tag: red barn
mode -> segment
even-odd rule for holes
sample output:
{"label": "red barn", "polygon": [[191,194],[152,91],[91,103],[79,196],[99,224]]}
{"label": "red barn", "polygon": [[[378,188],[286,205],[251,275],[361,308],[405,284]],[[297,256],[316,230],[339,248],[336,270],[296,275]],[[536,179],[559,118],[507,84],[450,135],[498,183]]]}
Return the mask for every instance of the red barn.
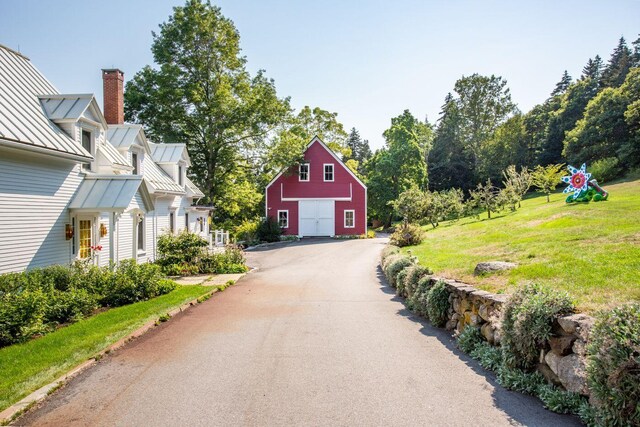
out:
{"label": "red barn", "polygon": [[282,172],[275,177],[266,188],[266,215],[277,219],[285,235],[296,235],[302,237],[315,236],[358,235],[366,233],[367,210],[367,189],[363,182],[341,161],[339,157],[318,138],[314,137],[306,149],[304,155],[305,162],[298,166]]}

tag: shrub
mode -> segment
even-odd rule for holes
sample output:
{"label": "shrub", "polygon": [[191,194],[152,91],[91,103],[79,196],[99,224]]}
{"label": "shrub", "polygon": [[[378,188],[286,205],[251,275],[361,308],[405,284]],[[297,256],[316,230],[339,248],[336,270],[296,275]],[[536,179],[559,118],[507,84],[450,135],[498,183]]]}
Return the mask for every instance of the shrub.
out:
{"label": "shrub", "polygon": [[497,377],[500,384],[510,390],[532,395],[536,395],[539,388],[542,386],[547,384],[545,379],[542,374],[536,371],[531,373],[523,371],[519,369],[512,369],[503,365],[499,371]]}
{"label": "shrub", "polygon": [[428,317],[427,306],[427,299],[428,293],[432,286],[431,277],[425,276],[418,280],[417,286],[408,301],[407,304],[410,309],[423,316]]}
{"label": "shrub", "polygon": [[46,295],[42,290],[38,289],[32,290],[26,289],[18,292],[5,292],[0,295],[0,346],[4,346],[26,340],[35,335],[43,333],[47,330],[46,326],[43,321],[47,303],[46,300]]}
{"label": "shrub", "polygon": [[548,384],[541,384],[536,391],[536,395],[540,398],[546,408],[556,413],[569,414],[580,414],[583,405],[586,399],[577,393],[569,392],[558,387]]}
{"label": "shrub", "polygon": [[376,236],[375,231],[371,230],[368,230],[365,236],[365,238],[375,238]]}
{"label": "shrub", "polygon": [[71,289],[65,292],[53,292],[47,295],[47,304],[44,315],[44,321],[47,323],[65,323],[78,320],[94,311],[99,306],[97,296],[89,293],[86,289]]}
{"label": "shrub", "polygon": [[457,344],[460,349],[465,353],[470,355],[471,353],[475,351],[478,346],[484,342],[484,339],[479,328],[471,326],[467,326],[459,335],[457,339]]}
{"label": "shrub", "polygon": [[133,259],[122,261],[115,272],[112,285],[105,294],[102,300],[103,305],[115,306],[119,306],[135,302],[146,300],[160,295],[160,292],[166,289],[159,286],[160,279],[163,279],[159,266],[151,263],[137,264]]}
{"label": "shrub", "polygon": [[224,252],[212,253],[207,254],[201,257],[198,267],[200,273],[228,274],[231,273],[242,273],[247,271],[244,254],[238,246],[230,245],[226,247]]}
{"label": "shrub", "polygon": [[448,318],[447,314],[449,307],[449,293],[444,282],[439,280],[428,292],[426,300],[426,307],[429,319],[434,326],[440,327],[444,326]]}
{"label": "shrub", "polygon": [[502,353],[499,347],[493,346],[486,342],[483,342],[475,346],[475,349],[468,354],[473,358],[478,361],[481,366],[485,369],[487,369],[493,372],[499,372],[502,365]]}
{"label": "shrub", "polygon": [[257,229],[257,235],[259,240],[265,242],[276,242],[280,241],[280,237],[282,234],[282,230],[276,218],[269,216],[261,221]]}
{"label": "shrub", "polygon": [[385,264],[386,259],[393,255],[400,253],[400,248],[396,246],[392,245],[388,245],[382,250],[381,257],[381,266],[384,267],[384,262]]}
{"label": "shrub", "polygon": [[424,232],[420,226],[415,225],[411,224],[407,224],[399,227],[390,237],[390,243],[397,246],[402,247],[406,246],[415,245],[421,243],[424,237]]}
{"label": "shrub", "polygon": [[240,225],[236,226],[233,232],[236,242],[240,243],[241,242],[250,245],[258,242],[258,233],[259,221],[255,221],[244,220]]}
{"label": "shrub", "polygon": [[198,235],[187,230],[184,230],[177,234],[173,234],[169,233],[161,235],[158,239],[157,245],[158,249],[158,256],[155,262],[161,266],[176,264],[194,264],[202,254],[204,248],[208,246],[208,242],[203,238]]}
{"label": "shrub", "polygon": [[505,364],[510,368],[530,369],[535,365],[540,349],[551,335],[553,321],[558,317],[575,312],[573,303],[567,294],[556,291],[550,288],[534,284],[521,287],[509,297],[503,308],[502,325],[502,339],[501,343]]}
{"label": "shrub", "polygon": [[415,264],[407,268],[407,273],[404,280],[404,286],[405,292],[408,298],[411,298],[415,291],[418,285],[418,281],[423,277],[432,274],[432,273],[428,268],[418,264]]}
{"label": "shrub", "polygon": [[591,173],[593,178],[595,179],[600,183],[608,182],[620,176],[623,170],[619,165],[618,158],[614,157],[608,157],[596,161],[590,165],[589,170]]}
{"label": "shrub", "polygon": [[398,272],[395,279],[396,287],[396,295],[401,296],[405,296],[405,281],[408,271],[408,269],[412,266],[410,265]]}
{"label": "shrub", "polygon": [[398,254],[390,257],[389,258],[386,264],[384,273],[389,283],[392,287],[397,287],[396,279],[399,272],[410,265],[414,262],[411,258],[405,255]]}
{"label": "shrub", "polygon": [[587,368],[589,386],[592,394],[598,404],[596,410],[596,417],[600,425],[640,425],[640,304],[635,303],[600,313],[592,330],[588,350],[589,362]]}

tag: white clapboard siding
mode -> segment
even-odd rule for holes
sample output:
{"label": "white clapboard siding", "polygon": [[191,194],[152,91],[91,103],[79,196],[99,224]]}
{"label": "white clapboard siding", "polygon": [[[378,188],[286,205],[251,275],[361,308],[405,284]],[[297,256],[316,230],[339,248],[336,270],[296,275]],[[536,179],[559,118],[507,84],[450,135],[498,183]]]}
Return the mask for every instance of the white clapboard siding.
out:
{"label": "white clapboard siding", "polygon": [[117,236],[118,242],[118,261],[120,261],[133,258],[133,215],[127,211],[119,217],[117,230],[118,234]]}
{"label": "white clapboard siding", "polygon": [[11,272],[55,264],[66,264],[71,262],[71,242],[65,239],[65,224],[71,222],[67,207],[81,182],[78,167],[73,163],[54,160],[0,149],[0,273]]}

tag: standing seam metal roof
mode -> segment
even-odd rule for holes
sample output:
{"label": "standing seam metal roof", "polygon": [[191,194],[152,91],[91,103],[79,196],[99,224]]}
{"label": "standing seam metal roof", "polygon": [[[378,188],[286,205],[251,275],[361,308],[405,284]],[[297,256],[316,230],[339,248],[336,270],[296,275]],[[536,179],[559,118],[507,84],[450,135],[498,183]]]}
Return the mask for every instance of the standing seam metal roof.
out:
{"label": "standing seam metal roof", "polygon": [[3,139],[53,151],[91,159],[91,155],[53,123],[47,116],[40,102],[39,96],[59,93],[31,63],[27,58],[5,47],[0,44],[0,139]]}
{"label": "standing seam metal roof", "polygon": [[[150,144],[151,154],[154,160],[158,163],[176,163],[181,160],[183,155],[186,151],[186,145],[181,143],[172,143],[168,144],[164,143],[162,144]],[[188,153],[185,157],[190,164]]]}
{"label": "standing seam metal roof", "polygon": [[121,175],[116,178],[102,176],[98,177],[85,177],[69,206],[70,209],[87,209],[99,211],[116,211],[126,209],[135,195],[142,182],[142,177],[138,175]]}
{"label": "standing seam metal roof", "polygon": [[136,138],[142,127],[139,125],[124,124],[126,125],[109,125],[107,133],[107,138],[112,145],[117,148],[126,148],[134,144]]}
{"label": "standing seam metal roof", "polygon": [[185,193],[184,188],[177,183],[162,170],[158,165],[153,162],[153,159],[150,158],[144,161],[143,176],[146,182],[148,182],[155,191],[165,191],[173,193],[183,194]]}

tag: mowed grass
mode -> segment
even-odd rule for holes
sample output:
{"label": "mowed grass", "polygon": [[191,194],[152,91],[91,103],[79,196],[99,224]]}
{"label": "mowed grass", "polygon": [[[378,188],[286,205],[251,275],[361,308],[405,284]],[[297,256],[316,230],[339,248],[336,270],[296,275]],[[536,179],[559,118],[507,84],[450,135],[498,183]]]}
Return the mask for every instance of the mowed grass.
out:
{"label": "mowed grass", "polygon": [[[640,180],[636,179],[602,186],[610,193],[608,201],[583,204],[565,204],[565,194],[553,193],[549,204],[543,196],[523,200],[521,209],[514,212],[504,212],[489,220],[485,212],[480,219],[466,218],[456,222],[446,222],[434,230],[428,227],[425,241],[418,246],[406,248],[419,258],[420,263],[432,269],[436,274],[470,283],[488,291],[508,293],[520,284],[531,282],[546,284],[567,292],[573,297],[581,311],[590,312],[632,301],[640,301]],[[491,276],[477,277],[472,274],[477,262],[494,260],[516,262],[518,267],[510,271]]]}
{"label": "mowed grass", "polygon": [[70,325],[37,339],[0,349],[0,411],[41,387],[53,381],[106,348],[129,334],[149,321],[156,319],[184,303],[199,297],[212,290],[212,286],[181,286],[170,293],[150,300],[112,309]]}

